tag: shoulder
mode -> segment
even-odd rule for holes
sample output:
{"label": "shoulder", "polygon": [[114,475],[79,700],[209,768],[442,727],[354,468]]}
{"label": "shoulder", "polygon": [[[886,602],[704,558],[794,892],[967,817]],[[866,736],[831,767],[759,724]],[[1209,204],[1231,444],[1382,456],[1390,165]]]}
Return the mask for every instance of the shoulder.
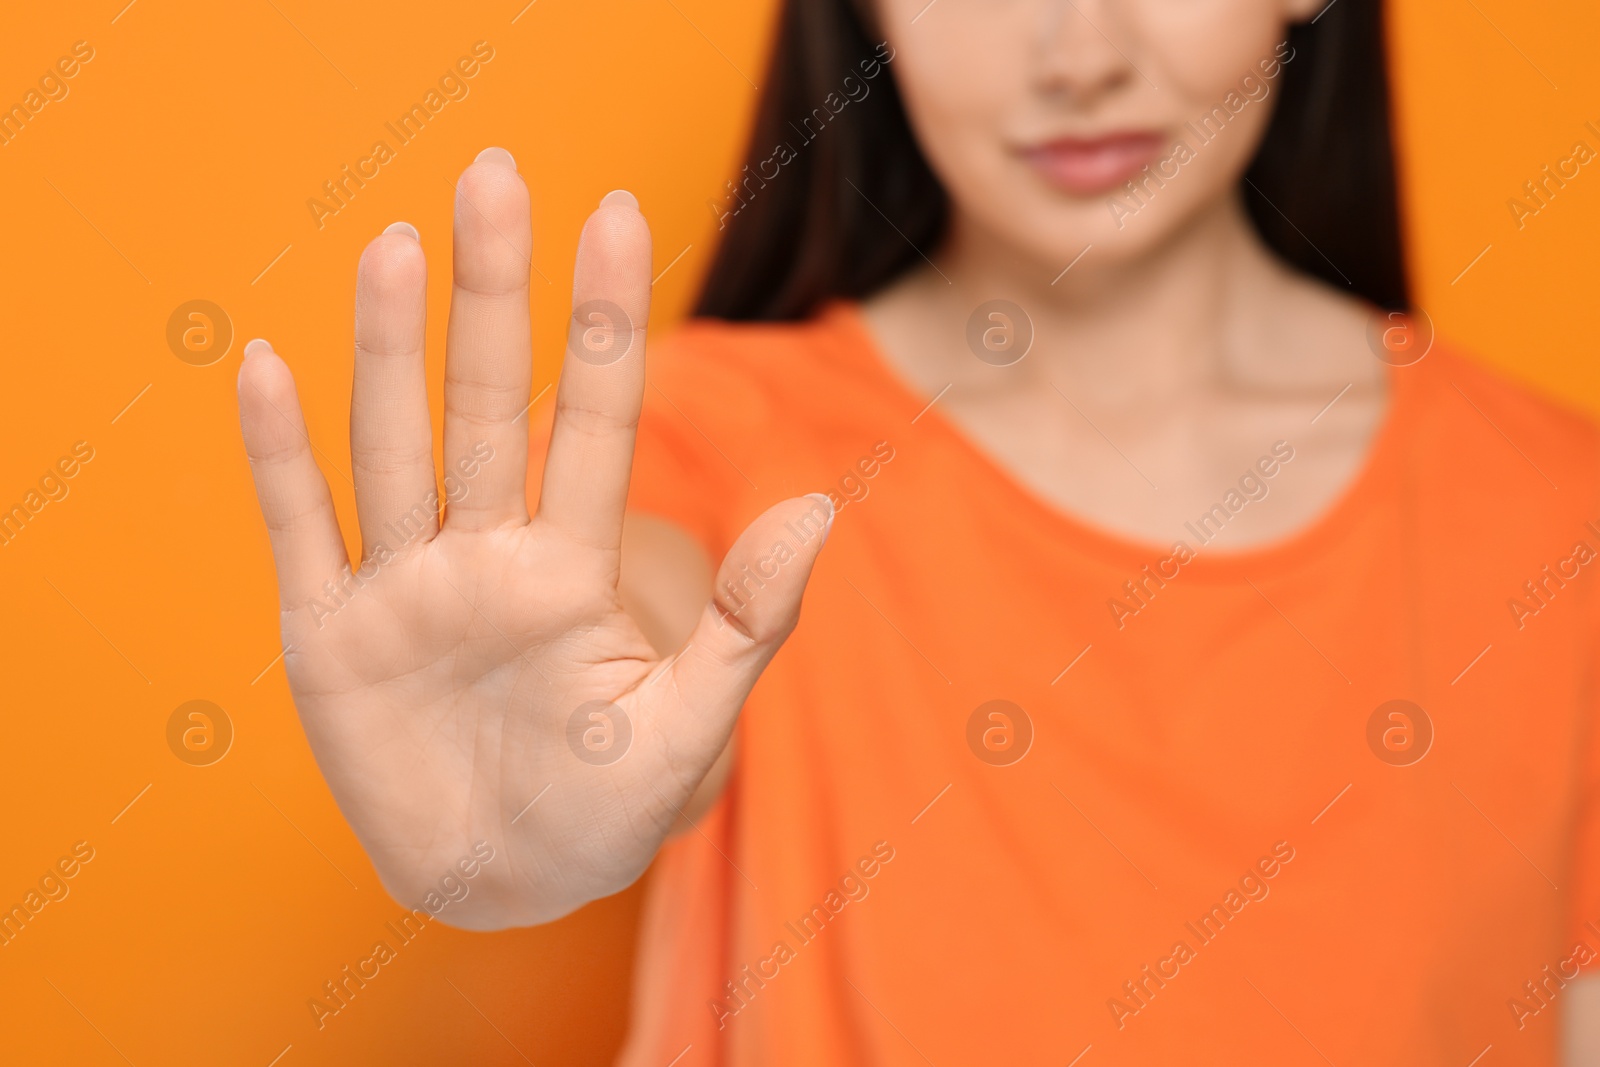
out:
{"label": "shoulder", "polygon": [[[1593,414],[1518,379],[1456,346],[1440,344],[1418,366],[1434,419],[1481,426],[1518,444],[1547,451],[1553,459],[1563,455],[1593,459],[1600,444],[1600,425]],[[1412,368],[1401,368],[1399,373],[1405,375]]]}
{"label": "shoulder", "polygon": [[1398,388],[1414,391],[1414,430],[1418,447],[1431,457],[1430,468],[1458,470],[1477,493],[1513,503],[1519,499],[1540,502],[1540,510],[1575,508],[1585,513],[1600,505],[1600,427],[1594,415],[1565,400],[1547,394],[1455,346],[1439,344],[1416,366],[1397,369]]}
{"label": "shoulder", "polygon": [[649,388],[645,403],[697,423],[703,421],[737,434],[760,432],[767,435],[804,434],[856,415],[871,418],[900,399],[872,350],[870,338],[854,305],[840,303],[827,306],[809,320],[789,322],[737,322],[696,318],[677,327],[647,353]]}
{"label": "shoulder", "polygon": [[738,321],[710,318],[692,318],[672,329],[661,345],[665,358],[676,361],[699,359],[739,362],[756,348],[790,354],[822,351],[839,343],[845,322],[854,312],[850,305],[836,304],[826,307],[810,318],[793,321]]}

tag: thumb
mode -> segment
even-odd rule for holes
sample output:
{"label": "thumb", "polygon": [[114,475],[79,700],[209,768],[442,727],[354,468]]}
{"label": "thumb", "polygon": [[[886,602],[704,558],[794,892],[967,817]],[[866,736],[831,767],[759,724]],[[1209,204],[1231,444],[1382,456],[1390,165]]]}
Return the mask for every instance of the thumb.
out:
{"label": "thumb", "polygon": [[813,494],[776,504],[749,525],[730,550],[718,570],[711,599],[693,633],[671,668],[676,688],[687,707],[707,729],[728,728],[758,678],[798,621],[803,593],[834,518],[834,508],[827,495]]}

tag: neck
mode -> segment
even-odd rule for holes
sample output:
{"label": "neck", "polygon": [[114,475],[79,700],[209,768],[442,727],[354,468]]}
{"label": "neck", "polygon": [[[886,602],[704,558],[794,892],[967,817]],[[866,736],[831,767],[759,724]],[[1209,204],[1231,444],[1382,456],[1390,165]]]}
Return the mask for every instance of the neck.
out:
{"label": "neck", "polygon": [[920,284],[943,295],[939,302],[961,316],[988,299],[1005,298],[1024,308],[1032,322],[1035,342],[1017,369],[1025,377],[1076,388],[1104,404],[1158,399],[1161,394],[1192,396],[1197,388],[1249,386],[1251,377],[1283,352],[1283,340],[1272,326],[1297,282],[1262,244],[1237,197],[1225,197],[1159,246],[1136,257],[1117,260],[1108,250],[1093,246],[1067,270],[1022,254],[968,217],[957,217],[937,257],[940,273],[924,272]]}

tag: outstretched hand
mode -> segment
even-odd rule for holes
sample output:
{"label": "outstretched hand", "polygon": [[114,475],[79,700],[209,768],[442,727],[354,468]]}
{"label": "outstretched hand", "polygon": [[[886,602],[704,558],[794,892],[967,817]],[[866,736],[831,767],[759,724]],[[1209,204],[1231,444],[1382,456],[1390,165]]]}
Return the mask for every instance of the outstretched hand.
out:
{"label": "outstretched hand", "polygon": [[585,225],[575,263],[574,307],[540,498],[530,519],[526,496],[531,359],[529,198],[509,153],[489,148],[463,173],[457,189],[444,405],[445,510],[441,522],[424,367],[425,258],[414,229],[400,222],[372,241],[360,258],[350,439],[362,557],[353,565],[307,434],[290,370],[265,341],[249,344],[238,379],[242,429],[277,569],[286,670],[300,717],[327,783],[392,895],[413,904],[479,840],[488,840],[507,861],[488,864],[448,921],[478,929],[547,921],[624,887],[640,875],[729,738],[747,693],[797,621],[803,590],[833,514],[825,496],[792,499],[773,506],[747,529],[723,562],[716,589],[788,535],[786,524],[811,532],[759,597],[734,607],[713,595],[683,651],[662,660],[620,604],[618,588],[621,533],[645,380],[645,333],[650,297],[651,239],[633,195],[607,195]]}

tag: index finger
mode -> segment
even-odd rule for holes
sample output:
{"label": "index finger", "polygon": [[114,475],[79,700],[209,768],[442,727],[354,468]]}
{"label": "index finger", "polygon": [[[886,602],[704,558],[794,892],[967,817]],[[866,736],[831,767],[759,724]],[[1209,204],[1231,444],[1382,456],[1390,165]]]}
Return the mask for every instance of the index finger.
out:
{"label": "index finger", "polygon": [[568,321],[568,342],[557,394],[555,415],[537,515],[585,545],[610,553],[619,552],[635,438],[645,383],[645,332],[650,300],[651,236],[633,194],[620,190],[608,194],[586,223],[577,254],[572,315]]}

